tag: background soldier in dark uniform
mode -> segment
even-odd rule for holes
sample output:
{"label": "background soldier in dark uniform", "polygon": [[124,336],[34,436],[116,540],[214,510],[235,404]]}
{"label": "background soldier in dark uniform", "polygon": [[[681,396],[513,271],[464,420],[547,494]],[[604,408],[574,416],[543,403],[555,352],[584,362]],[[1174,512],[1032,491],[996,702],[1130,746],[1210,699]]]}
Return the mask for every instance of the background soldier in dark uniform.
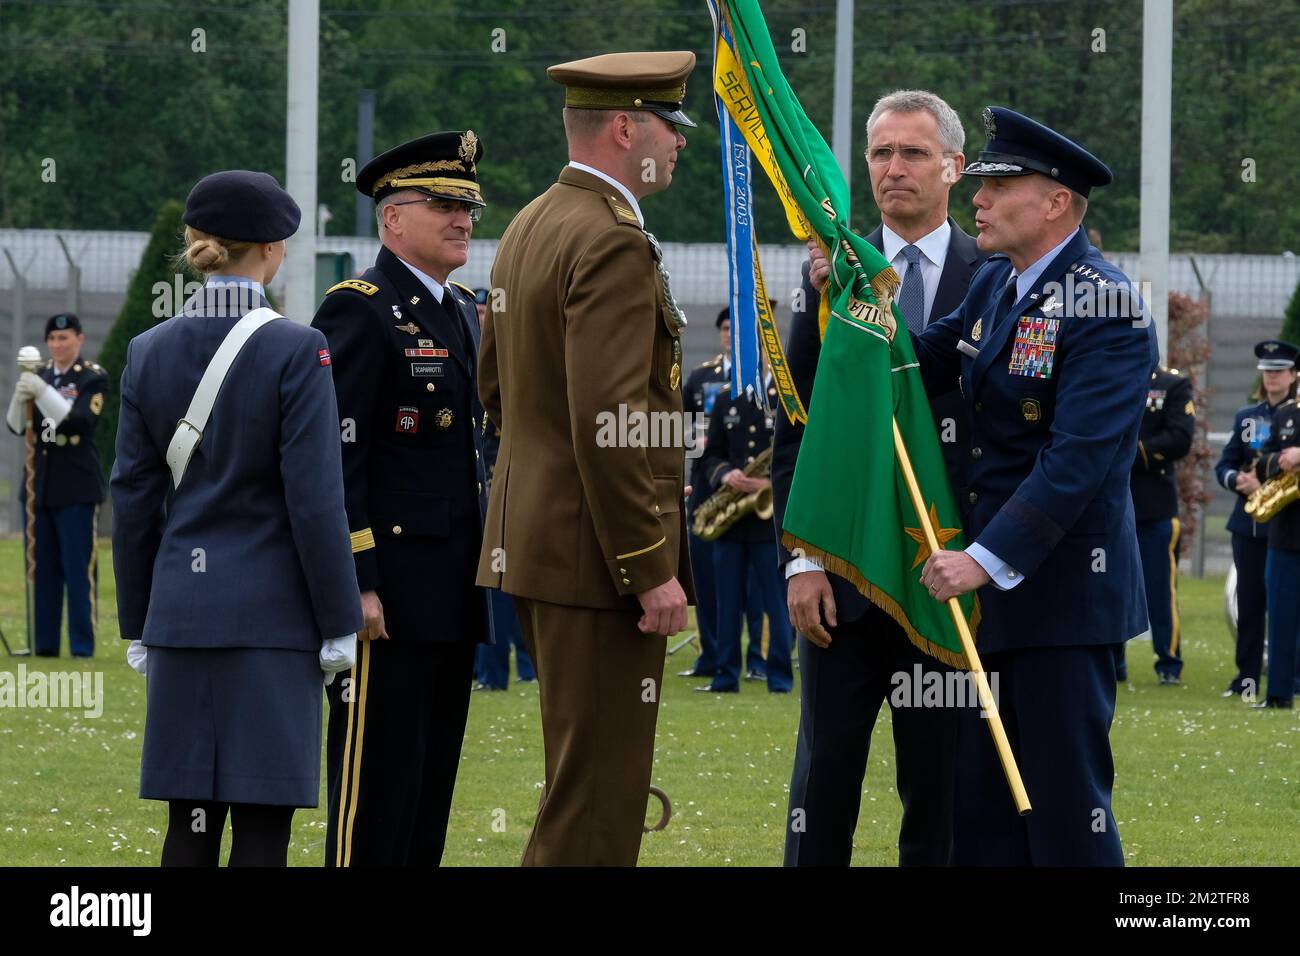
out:
{"label": "background soldier in dark uniform", "polygon": [[[97,568],[95,541],[98,508],[104,497],[104,478],[93,434],[103,407],[107,379],[102,367],[81,357],[84,335],[78,316],[66,312],[52,317],[46,323],[46,342],[52,357],[39,372],[24,372],[18,380],[6,421],[14,434],[25,434],[25,402],[34,400],[33,426],[35,437],[35,524],[34,653],[39,656],[58,656],[65,588],[67,596],[69,647],[73,657],[92,657],[95,647]],[[25,495],[25,480],[18,493]]]}
{"label": "background soldier in dark uniform", "polygon": [[[741,665],[740,631],[746,600],[746,580],[755,579],[762,606],[771,623],[766,663],[766,680],[770,693],[788,693],[793,685],[791,661],[792,633],[784,600],[784,589],[770,520],[750,513],[711,543],[713,570],[717,601],[716,647],[719,667],[711,683],[696,690],[725,693],[738,691]],[[707,450],[696,470],[696,480],[704,480],[711,495],[727,486],[745,495],[772,488],[769,475],[746,476],[743,470],[771,446],[777,393],[768,374],[766,401],[761,397],[734,399],[728,383],[718,395],[710,418]],[[750,631],[750,648],[762,637]]]}
{"label": "background soldier in dark uniform", "polygon": [[376,200],[382,246],[374,267],[329,289],[313,323],[329,340],[339,405],[347,515],[366,624],[350,680],[331,684],[328,753],[330,783],[326,865],[436,865],[441,858],[468,706],[476,644],[491,641],[487,593],[473,584],[485,505],[486,478],[481,455],[482,409],[477,396],[478,325],[472,292],[446,280],[467,258],[470,233],[483,205],[475,170],[483,149],[472,131],[431,134],[395,148],[372,160],[358,175],[357,189]]}
{"label": "background soldier in dark uniform", "polygon": [[[678,672],[678,676],[713,678],[717,673],[719,661],[716,642],[718,600],[715,591],[713,568],[712,543],[704,541],[691,531],[695,511],[711,494],[713,490],[701,467],[702,456],[696,453],[689,483],[692,490],[687,502],[687,522],[692,570],[696,592],[696,623],[701,652],[691,668]],[[718,395],[730,380],[730,323],[729,308],[723,308],[715,320],[722,349],[719,354],[699,365],[687,376],[683,391],[683,408],[697,428],[696,441],[702,446],[707,444],[708,421]],[[766,679],[766,668],[762,650],[763,606],[755,575],[747,573],[743,581],[745,585],[745,618],[749,635],[749,645],[746,654],[746,679]]]}
{"label": "background soldier in dark uniform", "polygon": [[1267,340],[1256,345],[1254,350],[1261,375],[1258,388],[1251,397],[1258,400],[1236,411],[1230,437],[1215,468],[1216,478],[1223,487],[1238,495],[1227,525],[1232,535],[1233,558],[1236,571],[1237,630],[1236,653],[1236,674],[1221,696],[1228,697],[1240,695],[1252,701],[1260,692],[1265,635],[1266,599],[1265,581],[1269,531],[1268,524],[1255,522],[1245,511],[1246,498],[1261,485],[1253,471],[1261,449],[1268,439],[1276,410],[1284,402],[1295,397],[1297,377],[1295,363],[1300,351],[1295,345],[1277,340]]}
{"label": "background soldier in dark uniform", "polygon": [[[1269,533],[1266,567],[1268,652],[1268,678],[1266,699],[1254,707],[1292,709],[1300,680],[1297,670],[1300,659],[1300,545],[1300,500],[1285,505],[1268,523]],[[1272,419],[1270,433],[1255,468],[1257,479],[1262,483],[1300,472],[1300,404],[1293,398],[1278,407]]]}
{"label": "background soldier in dark uniform", "polygon": [[[1162,366],[1152,374],[1131,479],[1131,487],[1155,660],[1155,669],[1161,685],[1178,685],[1182,667],[1176,579],[1180,539],[1179,500],[1175,465],[1191,450],[1195,428],[1195,408],[1190,378]],[[1124,680],[1128,676],[1122,643],[1117,649],[1117,679]]]}

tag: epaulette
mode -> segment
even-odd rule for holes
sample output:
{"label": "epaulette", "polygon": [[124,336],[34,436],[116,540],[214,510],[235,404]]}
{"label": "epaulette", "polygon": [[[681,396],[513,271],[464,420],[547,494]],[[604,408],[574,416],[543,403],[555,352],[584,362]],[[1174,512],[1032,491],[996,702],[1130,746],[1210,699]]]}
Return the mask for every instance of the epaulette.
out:
{"label": "epaulette", "polygon": [[723,357],[721,353],[698,364],[695,369],[713,368],[722,362]]}
{"label": "epaulette", "polygon": [[617,220],[621,223],[630,225],[639,229],[643,228],[635,212],[625,204],[622,200],[611,195],[606,195],[605,197]]}
{"label": "epaulette", "polygon": [[476,295],[473,289],[453,280],[449,280],[449,284],[456,287],[462,291],[473,301],[476,299]]}
{"label": "epaulette", "polygon": [[346,289],[359,292],[368,296],[373,296],[379,291],[379,287],[369,282],[359,279],[345,279],[326,290],[326,295],[330,294],[341,289]]}

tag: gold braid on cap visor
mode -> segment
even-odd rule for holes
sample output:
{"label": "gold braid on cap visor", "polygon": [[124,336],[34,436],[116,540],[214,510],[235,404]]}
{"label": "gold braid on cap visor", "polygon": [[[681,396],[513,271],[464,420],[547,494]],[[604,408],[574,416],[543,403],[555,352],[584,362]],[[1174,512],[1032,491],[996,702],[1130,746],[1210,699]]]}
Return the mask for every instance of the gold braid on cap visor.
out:
{"label": "gold braid on cap visor", "polygon": [[[383,188],[390,187],[395,189],[417,187],[433,190],[446,197],[485,204],[476,180],[451,177],[437,177],[419,176],[418,174],[445,170],[465,172],[465,165],[457,160],[441,160],[400,168],[377,179],[371,190],[373,197]],[[470,171],[474,170],[471,163]]]}

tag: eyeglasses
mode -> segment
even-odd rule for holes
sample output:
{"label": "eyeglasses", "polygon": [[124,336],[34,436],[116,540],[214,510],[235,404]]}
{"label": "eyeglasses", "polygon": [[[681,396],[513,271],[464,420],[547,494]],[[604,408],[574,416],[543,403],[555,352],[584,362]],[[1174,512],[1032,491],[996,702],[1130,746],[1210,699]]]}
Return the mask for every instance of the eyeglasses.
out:
{"label": "eyeglasses", "polygon": [[482,207],[468,203],[434,197],[427,197],[414,200],[393,203],[390,205],[399,206],[414,204],[429,204],[434,211],[444,215],[452,215],[463,211],[468,217],[472,223],[476,223],[481,219]]}
{"label": "eyeglasses", "polygon": [[866,149],[864,156],[869,164],[873,165],[884,166],[888,165],[897,153],[906,165],[919,165],[927,163],[932,160],[935,154],[926,147],[903,147],[897,150],[889,147],[878,147]]}

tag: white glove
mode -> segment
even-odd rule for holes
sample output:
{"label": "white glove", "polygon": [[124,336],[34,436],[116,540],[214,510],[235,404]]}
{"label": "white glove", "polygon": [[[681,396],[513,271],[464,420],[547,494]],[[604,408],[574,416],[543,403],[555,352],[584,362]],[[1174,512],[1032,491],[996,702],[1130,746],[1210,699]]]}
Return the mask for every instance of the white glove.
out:
{"label": "white glove", "polygon": [[356,633],[323,641],[319,657],[320,666],[325,675],[324,686],[330,686],[336,673],[350,669],[354,666],[356,658]]}
{"label": "white glove", "polygon": [[43,394],[49,386],[40,376],[32,372],[23,372],[20,376],[15,389],[15,393],[22,401],[33,400]]}
{"label": "white glove", "polygon": [[16,388],[11,400],[6,417],[6,422],[13,433],[20,435],[24,433],[26,422],[26,403]]}
{"label": "white glove", "polygon": [[[34,397],[36,405],[46,419],[50,420],[56,427],[62,423],[72,409],[72,402],[63,396],[58,389],[52,388],[46,385],[45,390]],[[46,384],[37,377],[32,376],[43,384]]]}
{"label": "white glove", "polygon": [[126,655],[127,662],[130,667],[142,676],[146,676],[147,668],[147,647],[139,640],[132,640],[128,647]]}

